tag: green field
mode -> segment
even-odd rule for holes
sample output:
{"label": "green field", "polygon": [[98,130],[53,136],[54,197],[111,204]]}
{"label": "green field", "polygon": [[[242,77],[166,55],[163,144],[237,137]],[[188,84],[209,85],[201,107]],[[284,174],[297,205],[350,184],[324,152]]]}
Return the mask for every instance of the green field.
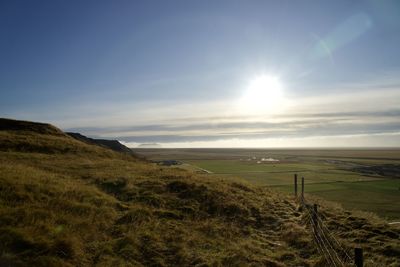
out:
{"label": "green field", "polygon": [[365,181],[381,179],[377,177],[365,176],[351,171],[336,169],[335,164],[319,163],[269,163],[259,164],[250,162],[246,162],[234,160],[187,160],[185,162],[209,171],[215,174],[223,174],[234,175],[243,178],[259,185],[281,185],[292,184],[294,174],[297,173],[299,177],[305,177],[307,183],[314,183],[340,181]]}
{"label": "green field", "polygon": [[[176,159],[184,163],[182,167],[198,172],[209,172],[208,175],[218,177],[222,176],[245,180],[252,183],[263,186],[270,186],[289,193],[293,191],[293,181],[294,173],[298,174],[299,182],[301,177],[305,177],[305,192],[342,204],[346,208],[373,212],[382,217],[392,220],[400,220],[400,180],[398,176],[400,168],[400,150],[392,149],[384,149],[322,150],[294,150],[228,149],[145,149],[137,151],[151,159]],[[362,168],[389,165],[395,167],[389,174],[376,172],[366,172],[359,169]],[[262,158],[272,158],[279,161],[261,161]]]}
{"label": "green field", "polygon": [[[340,182],[313,184],[307,184],[306,187],[307,192],[324,198],[333,201],[341,203],[345,208],[352,209],[358,209],[373,212],[383,217],[386,217],[390,219],[400,219],[400,210],[399,206],[400,200],[400,180],[388,179],[386,180],[379,180],[364,182]],[[292,192],[294,187],[286,185],[276,187],[288,192]]]}

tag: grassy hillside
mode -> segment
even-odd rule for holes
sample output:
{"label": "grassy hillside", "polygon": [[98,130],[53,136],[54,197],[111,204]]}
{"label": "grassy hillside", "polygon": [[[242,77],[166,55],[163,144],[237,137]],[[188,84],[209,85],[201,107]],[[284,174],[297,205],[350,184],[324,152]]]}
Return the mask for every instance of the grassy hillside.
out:
{"label": "grassy hillside", "polygon": [[[304,215],[291,197],[268,189],[201,175],[174,168],[163,168],[128,155],[76,140],[50,125],[15,121],[1,120],[0,133],[0,266],[325,266],[323,257],[319,255],[312,241],[310,231],[304,223]],[[321,203],[324,217],[346,247],[362,244],[366,252],[366,266],[398,266],[399,244],[400,231],[377,219],[366,218],[364,214],[355,215],[343,210],[339,207]]]}

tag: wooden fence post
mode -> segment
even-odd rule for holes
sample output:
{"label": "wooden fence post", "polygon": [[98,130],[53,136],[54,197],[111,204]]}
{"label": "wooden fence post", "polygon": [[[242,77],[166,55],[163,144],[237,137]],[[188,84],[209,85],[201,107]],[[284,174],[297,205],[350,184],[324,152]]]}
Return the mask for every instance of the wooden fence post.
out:
{"label": "wooden fence post", "polygon": [[298,185],[297,178],[297,174],[294,174],[294,185],[295,195],[296,199],[298,196]]}
{"label": "wooden fence post", "polygon": [[363,267],[363,249],[361,248],[355,248],[355,265],[358,267]]}
{"label": "wooden fence post", "polygon": [[301,188],[302,186],[301,193],[301,197],[303,203],[304,201],[304,177],[302,177]]}

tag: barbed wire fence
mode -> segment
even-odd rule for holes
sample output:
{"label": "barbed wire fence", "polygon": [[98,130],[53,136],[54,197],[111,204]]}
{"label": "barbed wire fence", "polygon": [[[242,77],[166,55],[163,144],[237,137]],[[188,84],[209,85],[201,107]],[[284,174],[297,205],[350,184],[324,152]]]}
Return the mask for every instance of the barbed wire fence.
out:
{"label": "barbed wire fence", "polygon": [[319,214],[317,204],[311,204],[307,202],[304,196],[304,177],[301,178],[301,193],[299,197],[298,192],[297,173],[294,176],[294,186],[295,196],[305,213],[304,219],[304,223],[310,227],[313,239],[319,252],[325,259],[329,266],[338,267],[346,267],[350,266],[363,267],[363,253],[362,248],[354,247],[354,256],[352,257],[351,249],[348,248],[341,243],[335,233],[332,232],[326,225],[324,221]]}

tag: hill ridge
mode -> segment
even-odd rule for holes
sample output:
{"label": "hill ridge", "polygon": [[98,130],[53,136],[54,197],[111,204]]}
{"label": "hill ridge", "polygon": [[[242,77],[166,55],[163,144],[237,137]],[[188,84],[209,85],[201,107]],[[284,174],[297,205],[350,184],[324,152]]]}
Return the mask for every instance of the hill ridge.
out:
{"label": "hill ridge", "polygon": [[98,145],[102,147],[108,148],[118,152],[128,153],[133,154],[132,150],[126,146],[122,144],[117,140],[102,139],[92,138],[86,136],[80,133],[70,132],[66,132],[66,134],[77,140],[90,144]]}
{"label": "hill ridge", "polygon": [[50,124],[46,123],[34,122],[22,120],[18,120],[5,118],[0,118],[0,131],[26,131],[35,132],[40,134],[61,135],[66,135],[63,131],[56,127]]}
{"label": "hill ridge", "polygon": [[[65,132],[53,125],[46,123],[34,122],[21,120],[17,120],[4,118],[0,118],[0,131],[4,131],[22,134],[26,132],[33,134],[37,134],[48,135],[52,136],[73,138],[75,140],[85,143],[89,145],[94,145],[99,146],[103,148],[110,149],[117,152],[125,153],[137,156],[131,149],[127,147],[122,144],[117,140],[99,139],[90,138],[83,135],[79,133]],[[35,146],[38,150],[43,151],[39,146]],[[5,146],[5,145],[0,144],[0,147]],[[32,152],[36,148],[31,148]],[[25,146],[26,150],[29,146]]]}

